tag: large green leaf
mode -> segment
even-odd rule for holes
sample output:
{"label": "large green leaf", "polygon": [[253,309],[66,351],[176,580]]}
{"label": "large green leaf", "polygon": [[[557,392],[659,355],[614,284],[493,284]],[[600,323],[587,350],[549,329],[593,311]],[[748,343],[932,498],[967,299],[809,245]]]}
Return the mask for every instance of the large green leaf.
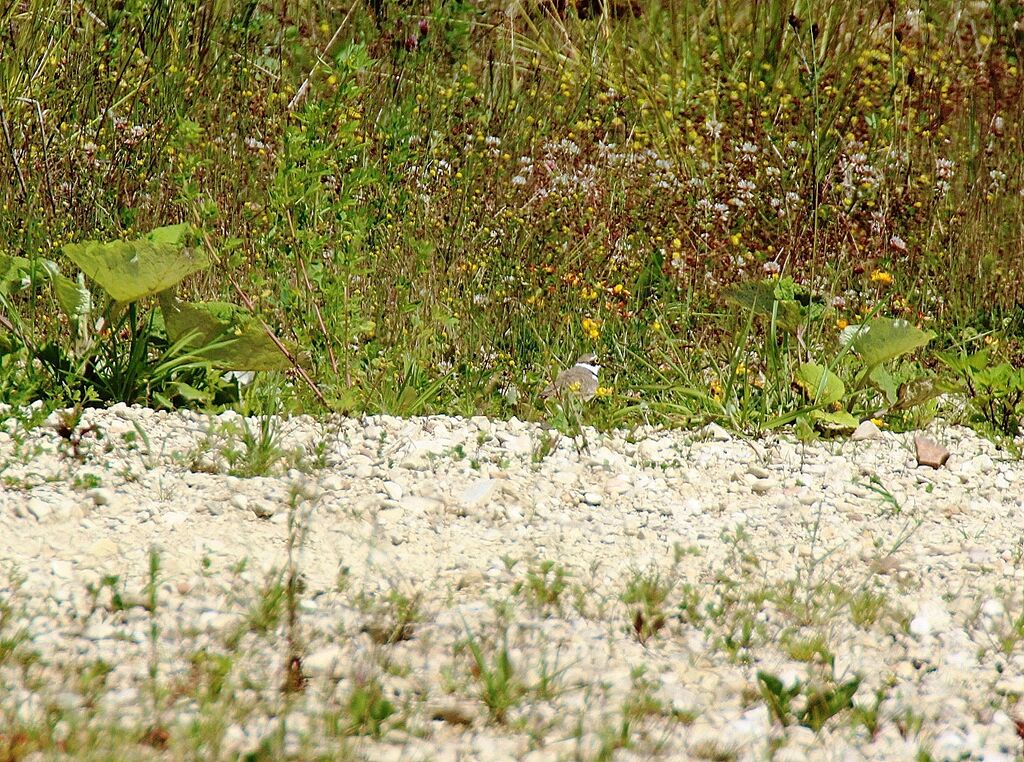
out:
{"label": "large green leaf", "polygon": [[934,332],[919,329],[903,319],[875,318],[867,323],[848,326],[844,331],[841,339],[852,343],[853,348],[869,369],[881,363],[910,352],[925,345],[935,337]]}
{"label": "large green leaf", "polygon": [[0,292],[6,293],[33,280],[49,280],[53,285],[58,302],[67,316],[77,323],[85,320],[89,317],[92,307],[91,295],[80,275],[77,282],[64,276],[54,261],[40,258],[33,261],[23,257],[0,254]]}
{"label": "large green leaf", "polygon": [[746,311],[752,311],[756,316],[770,317],[774,315],[777,325],[784,331],[791,334],[796,334],[800,326],[821,316],[825,306],[788,277],[777,280],[768,279],[757,282],[750,281],[737,284],[727,289],[723,295],[726,300]]}
{"label": "large green leaf", "polygon": [[874,386],[883,393],[886,399],[887,403],[892,404],[897,400],[898,392],[897,382],[894,378],[883,365],[879,364],[874,367],[870,372],[868,377]]}
{"label": "large green leaf", "polygon": [[776,284],[770,281],[763,281],[753,282],[749,281],[736,284],[724,291],[724,298],[729,302],[747,311],[752,311],[758,315],[769,315],[776,300]]}
{"label": "large green leaf", "polygon": [[11,256],[4,254],[0,254],[0,292],[8,293],[14,284],[20,285],[27,278],[31,268],[31,263],[28,259],[17,256]]}
{"label": "large green leaf", "polygon": [[161,307],[168,336],[174,342],[190,336],[189,344],[197,348],[196,352],[223,369],[256,371],[288,369],[292,365],[257,321],[243,308],[233,304],[221,302],[191,303],[178,301],[169,293],[161,296]]}
{"label": "large green leaf", "polygon": [[844,410],[836,411],[814,410],[809,414],[819,428],[829,431],[846,431],[856,429],[860,422],[850,413]]}
{"label": "large green leaf", "polygon": [[67,316],[77,323],[88,319],[92,309],[92,295],[84,283],[84,280],[80,274],[77,282],[61,274],[57,273],[52,276],[52,280],[58,302]]}
{"label": "large green leaf", "polygon": [[846,392],[845,384],[836,374],[824,367],[815,363],[806,362],[801,364],[795,374],[795,381],[804,391],[808,398],[816,404],[830,405],[843,399]]}
{"label": "large green leaf", "polygon": [[66,245],[63,251],[87,276],[98,283],[114,300],[127,303],[162,292],[174,286],[187,276],[208,267],[210,263],[206,255],[183,246],[189,226],[176,225],[154,230],[144,238],[132,241],[99,242],[93,241]]}
{"label": "large green leaf", "polygon": [[180,223],[175,225],[165,226],[154,229],[144,236],[145,240],[155,243],[168,244],[180,246],[184,246],[188,241],[188,236],[192,229],[188,223]]}

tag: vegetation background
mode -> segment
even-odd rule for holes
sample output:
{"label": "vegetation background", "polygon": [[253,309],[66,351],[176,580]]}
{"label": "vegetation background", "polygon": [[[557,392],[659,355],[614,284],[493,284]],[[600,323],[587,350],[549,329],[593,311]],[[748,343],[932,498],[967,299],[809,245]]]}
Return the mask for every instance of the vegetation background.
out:
{"label": "vegetation background", "polygon": [[[1013,431],[1024,384],[1019,372],[1024,316],[1023,6],[1018,1],[861,2],[545,0],[398,2],[126,0],[55,4],[28,0],[0,8],[0,238],[4,259],[2,395],[6,400],[208,406],[232,402],[239,394],[193,354],[181,362],[144,299],[130,318],[78,325],[58,309],[59,295],[37,271],[13,268],[12,261],[50,261],[74,278],[66,246],[81,241],[131,241],[164,224],[190,223],[214,266],[184,280],[180,293],[244,305],[302,356],[322,396],[283,373],[263,373],[242,397],[278,409],[538,416],[537,396],[555,369],[592,350],[604,360],[601,395],[584,413],[596,425],[714,420],[753,431],[798,420],[816,399],[794,375],[805,362],[837,372],[858,392],[829,404],[897,426],[919,423],[934,407],[894,403],[896,385],[922,379],[978,392],[976,373],[1002,367],[998,379],[982,379]],[[930,348],[948,350],[947,364],[918,351],[891,368],[888,396],[857,382],[843,364],[842,328],[873,317],[901,318],[936,336]],[[790,325],[730,288],[764,280],[781,284],[776,297],[800,306]],[[974,416],[998,429],[997,414]]]}

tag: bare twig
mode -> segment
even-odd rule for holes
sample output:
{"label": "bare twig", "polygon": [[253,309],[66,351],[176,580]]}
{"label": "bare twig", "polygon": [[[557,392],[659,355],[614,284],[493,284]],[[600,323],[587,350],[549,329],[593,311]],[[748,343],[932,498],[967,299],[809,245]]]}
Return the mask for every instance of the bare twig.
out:
{"label": "bare twig", "polygon": [[11,135],[7,116],[1,99],[0,101],[0,123],[2,126],[6,145],[13,164],[20,188],[23,199],[27,197],[27,188]]}
{"label": "bare twig", "polygon": [[305,97],[311,84],[312,78],[331,49],[337,41],[341,33],[358,4],[353,2],[348,12],[343,19],[324,48],[317,57],[316,61],[297,91],[288,104],[287,111],[291,112],[300,104]]}
{"label": "bare twig", "polygon": [[44,115],[39,101],[33,98],[19,97],[17,101],[33,105],[35,109],[39,126],[42,155],[46,193],[50,206],[51,212],[56,212],[56,207],[49,161],[49,154],[45,126]]}
{"label": "bare twig", "polygon": [[[252,301],[232,276],[228,274],[228,280],[235,292],[254,318],[258,320],[262,328],[278,349],[289,361],[297,373],[308,386],[317,398],[326,408],[331,408],[323,393],[295,355],[276,334],[270,326],[258,314]],[[201,232],[203,240],[209,251],[214,252],[215,250],[206,232]]]}

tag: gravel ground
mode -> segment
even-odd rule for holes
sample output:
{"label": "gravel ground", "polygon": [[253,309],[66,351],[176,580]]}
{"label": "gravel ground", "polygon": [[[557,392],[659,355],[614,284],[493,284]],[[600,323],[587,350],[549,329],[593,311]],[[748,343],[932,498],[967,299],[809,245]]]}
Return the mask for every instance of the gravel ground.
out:
{"label": "gravel ground", "polygon": [[[874,440],[802,444],[775,437],[745,442],[713,426],[698,432],[642,430],[559,439],[535,424],[478,418],[256,419],[118,408],[86,412],[75,432],[58,432],[58,416],[27,432],[12,417],[0,435],[0,686],[0,751],[14,749],[9,758],[199,758],[420,760],[719,759],[1020,760],[1024,726],[1024,466],[964,428],[938,427],[928,433],[953,453],[939,470],[917,465],[912,435],[884,433]],[[292,656],[300,657],[303,688],[283,692],[289,673],[299,683]]]}

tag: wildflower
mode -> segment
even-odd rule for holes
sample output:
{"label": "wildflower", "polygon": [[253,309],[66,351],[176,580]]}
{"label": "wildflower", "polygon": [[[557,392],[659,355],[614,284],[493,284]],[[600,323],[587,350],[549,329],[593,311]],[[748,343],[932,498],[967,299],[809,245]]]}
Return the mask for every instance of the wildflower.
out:
{"label": "wildflower", "polygon": [[582,322],[582,327],[590,339],[597,339],[600,335],[600,323],[592,318],[584,318]]}
{"label": "wildflower", "polygon": [[841,331],[844,330],[848,327],[849,323],[846,319],[841,318],[836,321],[837,328]]}
{"label": "wildflower", "polygon": [[889,243],[892,248],[898,251],[903,252],[907,252],[907,246],[905,242],[901,237],[897,235],[893,235],[890,239]]}
{"label": "wildflower", "polygon": [[595,396],[601,398],[610,397],[613,393],[613,387],[599,386],[595,392]]}
{"label": "wildflower", "polygon": [[953,161],[939,158],[935,162],[935,172],[937,179],[935,186],[935,190],[939,195],[943,195],[949,190],[950,182],[954,176],[955,164]]}
{"label": "wildflower", "polygon": [[662,327],[659,321],[655,321],[655,322],[651,324],[651,330],[655,331],[656,332],[660,332],[662,328]]}
{"label": "wildflower", "polygon": [[722,123],[714,119],[709,118],[705,123],[705,128],[710,138],[717,140],[720,138],[723,125]]}
{"label": "wildflower", "polygon": [[762,267],[763,271],[769,275],[777,275],[781,272],[781,267],[779,263],[773,260],[771,260],[764,263]]}
{"label": "wildflower", "polygon": [[893,282],[893,278],[891,274],[883,270],[875,269],[870,276],[870,281],[873,283],[877,283],[881,285],[889,285]]}

